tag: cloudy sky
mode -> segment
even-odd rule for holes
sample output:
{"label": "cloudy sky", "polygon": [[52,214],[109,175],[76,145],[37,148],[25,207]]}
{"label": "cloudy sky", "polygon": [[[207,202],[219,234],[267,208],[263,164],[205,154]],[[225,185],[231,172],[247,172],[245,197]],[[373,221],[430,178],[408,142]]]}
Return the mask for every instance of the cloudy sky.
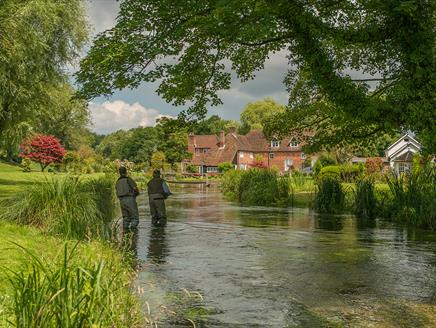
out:
{"label": "cloudy sky", "polygon": [[[181,109],[168,104],[155,93],[157,84],[145,84],[134,90],[128,89],[116,92],[111,98],[96,98],[90,104],[93,122],[93,128],[96,132],[105,134],[121,129],[127,129],[141,125],[146,126],[153,125],[158,115],[166,115],[177,116]],[[209,115],[217,114],[226,119],[239,119],[239,115],[246,103],[269,97],[274,98],[278,102],[286,103],[287,97],[282,81],[286,70],[286,60],[283,54],[278,54],[271,57],[264,70],[258,73],[256,79],[242,84],[236,80],[232,80],[232,88],[219,93],[224,105],[210,108]],[[93,36],[105,30],[114,26],[119,7],[118,2],[114,0],[88,0],[88,16],[93,29]]]}

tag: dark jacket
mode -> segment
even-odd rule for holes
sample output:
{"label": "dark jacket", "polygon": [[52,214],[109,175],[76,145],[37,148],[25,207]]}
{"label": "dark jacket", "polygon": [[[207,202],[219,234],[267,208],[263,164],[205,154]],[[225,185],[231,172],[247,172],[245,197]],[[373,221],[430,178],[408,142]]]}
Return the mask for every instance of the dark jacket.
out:
{"label": "dark jacket", "polygon": [[135,182],[129,177],[125,176],[121,176],[117,181],[115,188],[117,197],[122,197],[131,196],[136,197],[139,193],[138,187],[137,186]]}
{"label": "dark jacket", "polygon": [[165,180],[159,177],[154,177],[149,181],[148,186],[148,194],[150,195],[155,194],[159,194],[166,198],[171,194]]}

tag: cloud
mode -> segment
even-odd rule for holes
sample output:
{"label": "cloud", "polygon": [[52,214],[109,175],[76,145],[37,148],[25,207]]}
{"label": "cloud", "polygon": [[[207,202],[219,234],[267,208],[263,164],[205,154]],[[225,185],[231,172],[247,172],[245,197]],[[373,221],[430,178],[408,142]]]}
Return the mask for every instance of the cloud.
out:
{"label": "cloud", "polygon": [[106,30],[111,28],[115,25],[115,21],[119,10],[119,2],[112,0],[89,0],[87,3],[88,15],[90,22],[92,26],[92,32],[93,36]]}
{"label": "cloud", "polygon": [[132,104],[127,103],[121,100],[114,101],[106,101],[100,104],[90,102],[89,107],[91,112],[92,128],[95,132],[102,134],[110,133],[120,129],[128,129],[140,126],[154,126],[156,122],[156,119],[162,116],[158,110],[151,108],[146,108],[137,102]]}

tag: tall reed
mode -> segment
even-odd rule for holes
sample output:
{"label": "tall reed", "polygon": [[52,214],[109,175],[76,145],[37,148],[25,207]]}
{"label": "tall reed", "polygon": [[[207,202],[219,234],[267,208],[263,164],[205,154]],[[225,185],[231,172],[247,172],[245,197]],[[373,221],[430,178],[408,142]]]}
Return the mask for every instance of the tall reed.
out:
{"label": "tall reed", "polygon": [[94,179],[83,183],[78,177],[67,176],[60,178],[48,178],[43,182],[35,184],[7,201],[7,209],[0,214],[0,218],[4,219],[13,220],[19,223],[35,225],[51,233],[61,235],[70,238],[82,239],[101,238],[108,238],[108,226],[114,216],[115,206],[113,198],[113,184],[109,182],[109,178]]}
{"label": "tall reed", "polygon": [[355,215],[361,218],[368,219],[373,219],[376,217],[377,207],[377,202],[375,194],[375,185],[373,180],[367,179],[362,179],[357,181],[356,186],[356,190],[354,194],[355,197],[354,208]]}
{"label": "tall reed", "polygon": [[392,196],[390,200],[388,213],[393,220],[422,228],[436,229],[436,168],[430,163],[421,168],[405,174],[398,175],[394,173],[387,177],[387,182],[389,186]]}
{"label": "tall reed", "polygon": [[25,327],[29,328],[44,327],[51,328],[59,327],[70,328],[93,327],[134,327],[138,321],[136,302],[126,285],[128,281],[123,268],[113,263],[107,263],[101,260],[90,263],[79,263],[77,244],[69,250],[66,243],[60,257],[53,262],[49,262],[20,246],[28,255],[27,270],[9,271],[9,281],[13,288],[12,300],[7,306],[10,325],[14,327]]}
{"label": "tall reed", "polygon": [[317,192],[316,192],[314,205],[316,210],[321,213],[337,213],[341,212],[344,208],[345,200],[345,194],[342,187],[341,183],[338,179],[326,177],[318,181],[317,186]]}

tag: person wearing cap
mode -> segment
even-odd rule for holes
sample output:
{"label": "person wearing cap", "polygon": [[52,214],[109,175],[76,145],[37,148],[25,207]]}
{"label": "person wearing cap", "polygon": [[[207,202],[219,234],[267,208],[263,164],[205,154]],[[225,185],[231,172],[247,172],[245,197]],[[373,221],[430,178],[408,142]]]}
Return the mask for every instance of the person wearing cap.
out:
{"label": "person wearing cap", "polygon": [[153,226],[165,226],[167,221],[166,214],[165,201],[171,194],[170,190],[164,179],[161,178],[161,174],[159,170],[154,170],[153,174],[153,178],[149,181],[148,186],[148,190],[150,210],[152,221]]}
{"label": "person wearing cap", "polygon": [[115,186],[116,194],[119,199],[123,218],[123,234],[130,232],[136,232],[139,222],[139,213],[136,198],[139,194],[139,190],[134,180],[127,175],[127,169],[124,167],[119,167],[119,173],[120,177],[118,179]]}

